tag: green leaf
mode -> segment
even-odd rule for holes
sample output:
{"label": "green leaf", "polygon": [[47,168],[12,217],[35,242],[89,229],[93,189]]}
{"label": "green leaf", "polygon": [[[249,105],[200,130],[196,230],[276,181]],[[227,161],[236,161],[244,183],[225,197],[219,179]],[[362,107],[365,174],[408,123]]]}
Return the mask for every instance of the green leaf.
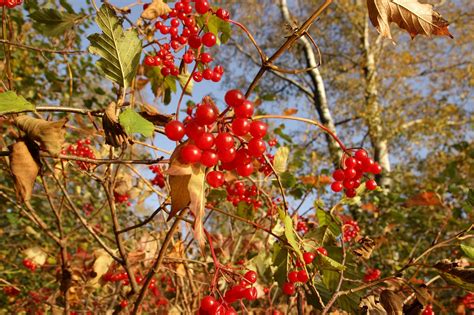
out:
{"label": "green leaf", "polygon": [[288,270],[288,251],[286,247],[281,247],[280,243],[275,243],[273,247],[273,257],[272,259],[273,261],[272,265],[276,267],[275,271],[273,273],[274,279],[278,282],[280,286],[285,282],[286,282]]}
{"label": "green leaf", "polygon": [[74,28],[75,25],[84,19],[86,15],[82,14],[76,14],[69,12],[62,12],[52,9],[40,9],[32,13],[28,16],[35,21],[35,27],[43,34],[47,36],[58,36],[63,34],[67,31]]}
{"label": "green leaf", "polygon": [[[193,88],[193,84],[194,80],[190,79],[190,74],[186,72],[178,75],[178,80],[181,87],[183,90],[186,86],[185,93],[185,94],[190,95],[192,95]],[[189,83],[188,81],[189,79]]]}
{"label": "green leaf", "polygon": [[285,230],[284,231],[285,236],[288,242],[292,248],[298,255],[301,259],[302,257],[302,253],[299,248],[299,244],[296,239],[295,232],[293,226],[293,221],[290,216],[286,215],[282,209],[278,208],[280,219],[283,221]]}
{"label": "green leaf", "polygon": [[335,260],[327,256],[323,255],[318,255],[318,259],[320,262],[320,264],[324,270],[336,270],[340,271],[345,270],[345,266],[341,264]]}
{"label": "green leaf", "polygon": [[31,111],[35,111],[35,106],[27,101],[23,96],[18,96],[15,92],[11,91],[6,91],[8,92],[0,93],[0,115],[11,113],[15,113]]}
{"label": "green leaf", "polygon": [[206,15],[200,17],[197,19],[198,25],[203,26],[205,21],[209,32],[213,33],[217,39],[217,44],[226,43],[231,37],[231,27],[229,22],[225,21],[214,15]]}
{"label": "green leaf", "polygon": [[280,179],[282,184],[284,188],[289,188],[293,187],[297,184],[297,180],[295,176],[291,173],[287,171],[280,174]]}
{"label": "green leaf", "polygon": [[142,134],[146,137],[151,137],[154,131],[154,127],[153,123],[149,121],[144,118],[138,113],[131,109],[127,109],[119,115],[119,122],[124,128],[127,134],[138,133]]}
{"label": "green leaf", "polygon": [[316,211],[316,215],[318,219],[320,227],[321,226],[328,226],[329,228],[331,233],[335,236],[337,236],[341,234],[341,232],[339,226],[332,216],[328,213],[327,213],[323,210],[319,209]]}
{"label": "green leaf", "polygon": [[99,11],[96,18],[96,22],[103,32],[102,34],[93,34],[88,37],[91,44],[88,51],[101,57],[97,62],[96,65],[104,74],[107,78],[123,87],[125,89],[129,87],[136,73],[139,62],[142,49],[142,43],[136,30],[130,30],[124,31],[113,9],[109,5],[104,4]]}
{"label": "green leaf", "polygon": [[460,246],[462,250],[467,257],[471,259],[474,259],[474,247],[468,245],[462,244],[460,244]]}

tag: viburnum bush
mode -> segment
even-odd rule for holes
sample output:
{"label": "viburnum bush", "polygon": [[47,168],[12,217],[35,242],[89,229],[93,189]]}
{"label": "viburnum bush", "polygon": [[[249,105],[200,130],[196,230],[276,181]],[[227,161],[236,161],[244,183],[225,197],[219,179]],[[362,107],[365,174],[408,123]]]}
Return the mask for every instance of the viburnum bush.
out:
{"label": "viburnum bush", "polygon": [[[203,0],[135,2],[121,8],[113,1],[93,4],[79,13],[65,1],[1,1],[3,41],[0,111],[2,169],[5,175],[0,186],[3,207],[1,235],[6,250],[1,251],[0,283],[2,287],[1,312],[41,314],[52,313],[77,314],[127,313],[140,314],[329,314],[362,312],[372,314],[431,314],[448,309],[447,300],[465,313],[473,309],[473,270],[467,258],[473,259],[474,247],[468,242],[473,236],[471,222],[452,234],[442,232],[453,224],[449,217],[425,249],[426,241],[405,245],[388,259],[384,259],[395,223],[378,228],[379,207],[403,203],[402,207],[427,206],[457,211],[454,207],[472,207],[472,196],[454,203],[458,183],[453,178],[447,199],[433,192],[410,199],[395,191],[404,185],[390,182],[390,170],[372,147],[348,146],[328,124],[266,108],[258,84],[266,72],[298,74],[313,71],[316,67],[300,70],[282,69],[275,61],[305,38],[319,51],[308,30],[330,6],[330,0],[308,13],[305,22],[292,28],[275,54],[267,56],[247,27],[237,21],[224,5]],[[404,6],[394,1],[368,0],[368,16],[381,35],[391,38],[389,24],[393,22],[413,35],[449,35],[448,24],[431,6],[410,0]],[[297,144],[276,123],[283,121],[320,128],[337,149],[327,169],[298,178],[310,153]],[[251,42],[262,60],[252,81],[238,83],[233,76],[238,68],[224,52],[232,35]],[[446,259],[428,260],[433,251],[450,248]],[[375,214],[363,224],[357,219],[359,207]],[[80,40],[88,32],[87,50]],[[473,218],[466,210],[458,215],[466,219]],[[401,213],[389,220],[403,220]],[[45,84],[32,86],[36,78]],[[442,290],[432,286],[443,281]],[[459,158],[469,159],[471,155],[462,153]],[[445,291],[456,287],[451,296]],[[149,93],[155,97],[151,106]],[[467,146],[457,152],[468,152]]]}

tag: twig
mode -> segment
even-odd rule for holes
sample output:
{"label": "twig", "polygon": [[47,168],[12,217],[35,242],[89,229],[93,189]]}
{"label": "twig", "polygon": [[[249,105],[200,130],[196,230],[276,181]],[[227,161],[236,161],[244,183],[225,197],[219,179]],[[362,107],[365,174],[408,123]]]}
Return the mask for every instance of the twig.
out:
{"label": "twig", "polygon": [[144,298],[150,283],[154,275],[158,272],[165,257],[165,255],[172,240],[174,234],[179,226],[179,224],[181,221],[181,217],[185,216],[189,208],[184,208],[179,216],[177,216],[171,227],[166,235],[158,255],[149,271],[141,289],[137,298],[134,303],[134,307],[131,314],[134,315],[138,313],[140,305]]}
{"label": "twig", "polygon": [[86,52],[84,51],[79,51],[81,50],[76,51],[66,50],[56,50],[45,48],[41,48],[27,45],[19,43],[12,42],[4,39],[0,39],[0,43],[3,43],[4,45],[15,46],[24,49],[36,51],[44,53],[49,53],[65,55],[72,54],[82,54]]}

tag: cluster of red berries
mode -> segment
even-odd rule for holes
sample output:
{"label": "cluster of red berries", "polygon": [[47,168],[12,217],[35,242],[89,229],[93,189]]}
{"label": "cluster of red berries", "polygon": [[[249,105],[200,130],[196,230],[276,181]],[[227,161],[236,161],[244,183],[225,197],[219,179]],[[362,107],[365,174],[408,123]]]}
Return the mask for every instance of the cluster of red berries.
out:
{"label": "cluster of red berries", "polygon": [[158,165],[153,165],[149,166],[149,168],[155,175],[155,176],[151,181],[152,185],[155,185],[160,187],[161,188],[165,187],[165,177],[160,166]]}
{"label": "cluster of red berries", "polygon": [[17,6],[22,4],[23,1],[21,0],[0,0],[0,7],[4,7],[4,6],[8,8],[13,8]]}
{"label": "cluster of red berries", "polygon": [[[268,160],[269,163],[266,163],[265,158],[263,155],[257,158],[257,160],[260,164],[261,165],[258,171],[262,173],[266,176],[269,176],[273,171],[272,167],[274,160],[274,155],[268,153],[266,156]],[[269,143],[269,147],[271,139],[268,143]]]}
{"label": "cluster of red berries", "polygon": [[[297,270],[291,271],[287,274],[288,281],[283,284],[282,290],[284,294],[289,295],[294,295],[296,291],[295,283],[306,283],[309,279],[308,272],[304,269]],[[304,264],[308,265],[312,263],[316,257],[316,254],[311,252],[303,252],[303,257]],[[320,247],[316,250],[318,254],[327,256],[327,252],[325,248]],[[298,260],[296,263],[296,267],[303,268],[303,262]]]}
{"label": "cluster of red berries", "polygon": [[426,306],[422,312],[421,315],[433,315],[435,314],[432,308],[432,305],[430,304]]}
{"label": "cluster of red berries", "polygon": [[344,221],[343,230],[343,241],[345,242],[349,242],[354,238],[357,236],[360,231],[360,228],[357,222],[349,219]]}
{"label": "cluster of red berries", "polygon": [[37,266],[33,261],[27,258],[24,258],[22,262],[23,266],[30,270],[30,271],[34,272],[36,270]]}
{"label": "cluster of red berries", "polygon": [[252,205],[256,209],[260,208],[263,204],[262,200],[258,200],[258,191],[256,185],[246,185],[244,182],[238,181],[231,185],[227,185],[226,189],[227,195],[227,201],[232,202],[233,205],[236,206],[241,202],[245,202],[249,205]]}
{"label": "cluster of red berries", "polygon": [[[76,156],[81,157],[92,159],[96,158],[94,153],[90,146],[92,140],[88,139],[84,139],[86,140],[78,140],[75,145],[69,145],[67,149],[64,151],[62,151],[62,154],[68,154]],[[76,163],[80,168],[81,169],[86,171],[90,170],[90,163],[85,162],[81,161],[76,161]]]}
{"label": "cluster of red berries", "polygon": [[131,206],[132,204],[129,200],[129,195],[127,194],[119,194],[116,192],[114,192],[114,199],[117,203],[122,204],[126,204],[127,206]]}
{"label": "cluster of red berries", "polygon": [[[217,43],[217,38],[215,34],[211,32],[206,32],[200,37],[200,30],[197,24],[196,16],[205,14],[212,10],[208,1],[198,0],[193,7],[190,0],[182,0],[176,2],[169,13],[159,17],[155,24],[155,29],[162,35],[170,37],[165,39],[170,43],[159,44],[160,48],[158,52],[153,56],[149,55],[145,57],[144,63],[148,66],[161,66],[160,72],[164,76],[172,75],[175,76],[179,75],[179,69],[175,64],[176,57],[171,51],[177,52],[186,45],[190,48],[182,55],[182,61],[186,64],[197,63],[203,71],[193,71],[193,77],[194,81],[199,82],[203,80],[211,80],[218,83],[221,79],[224,71],[222,66],[216,66],[212,69],[208,66],[213,60],[212,54],[203,51],[204,47],[211,48]],[[229,12],[219,7],[213,14],[224,20],[229,20]],[[144,7],[144,10],[148,7],[147,3]]]}
{"label": "cluster of red berries", "polygon": [[307,233],[309,229],[306,222],[300,217],[298,221],[296,227],[296,231],[298,232],[302,232],[300,233],[305,234]]}
{"label": "cluster of red berries", "polygon": [[225,292],[223,300],[217,300],[212,296],[207,296],[202,299],[200,305],[199,314],[206,315],[216,315],[220,314],[225,315],[236,315],[237,313],[234,308],[229,304],[231,304],[237,301],[245,299],[249,301],[253,301],[257,299],[257,290],[253,285],[257,280],[257,273],[254,271],[247,271],[240,282]]}
{"label": "cluster of red berries", "polygon": [[94,208],[92,204],[88,203],[87,203],[83,205],[83,211],[87,217],[88,216],[94,211]]}
{"label": "cluster of red berries", "polygon": [[473,292],[469,292],[463,297],[462,298],[461,303],[464,304],[465,308],[469,309],[470,310],[474,309],[474,294]]}
{"label": "cluster of red berries", "polygon": [[170,140],[179,141],[186,135],[189,141],[180,148],[179,156],[182,163],[189,164],[199,163],[209,168],[217,166],[220,162],[220,171],[210,172],[206,178],[209,185],[216,188],[222,186],[225,182],[222,170],[230,171],[235,170],[237,174],[243,177],[249,177],[254,171],[254,161],[263,155],[266,150],[266,145],[263,139],[267,131],[267,125],[260,121],[254,121],[250,119],[254,111],[254,104],[245,98],[242,92],[238,90],[230,90],[225,95],[225,101],[229,109],[233,109],[234,115],[230,120],[219,116],[217,107],[208,100],[196,106],[194,116],[188,116],[183,123],[176,120],[169,122],[165,127],[165,134]]}
{"label": "cluster of red berries", "polygon": [[366,282],[370,282],[379,279],[381,275],[381,271],[379,269],[375,268],[371,269],[368,269],[365,274],[363,279],[365,283]]}
{"label": "cluster of red berries", "polygon": [[11,286],[7,286],[3,287],[3,293],[8,296],[13,297],[14,297],[20,294],[21,291],[15,287]]}
{"label": "cluster of red berries", "polygon": [[[374,175],[380,174],[382,170],[381,166],[370,158],[365,150],[360,149],[355,152],[354,156],[346,155],[343,156],[341,163],[343,165],[341,169],[338,169],[333,172],[332,176],[335,181],[330,185],[333,192],[341,192],[344,188],[346,197],[351,198],[355,197],[357,193],[356,190],[361,184],[361,180],[364,175],[370,173]],[[377,187],[377,182],[373,179],[368,179],[365,183],[366,189],[371,190],[375,190]]]}

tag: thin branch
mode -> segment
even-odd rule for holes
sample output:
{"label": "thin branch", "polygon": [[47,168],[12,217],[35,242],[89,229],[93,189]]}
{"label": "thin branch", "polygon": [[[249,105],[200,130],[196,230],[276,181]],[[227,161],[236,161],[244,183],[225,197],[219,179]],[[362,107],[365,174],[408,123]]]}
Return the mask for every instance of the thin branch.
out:
{"label": "thin branch", "polygon": [[27,45],[13,42],[4,39],[0,39],[0,43],[2,43],[6,45],[18,47],[22,49],[24,49],[36,51],[43,53],[49,53],[65,55],[76,54],[81,54],[85,53],[85,51],[77,50],[78,51],[64,50],[57,50],[45,48],[41,48]]}

